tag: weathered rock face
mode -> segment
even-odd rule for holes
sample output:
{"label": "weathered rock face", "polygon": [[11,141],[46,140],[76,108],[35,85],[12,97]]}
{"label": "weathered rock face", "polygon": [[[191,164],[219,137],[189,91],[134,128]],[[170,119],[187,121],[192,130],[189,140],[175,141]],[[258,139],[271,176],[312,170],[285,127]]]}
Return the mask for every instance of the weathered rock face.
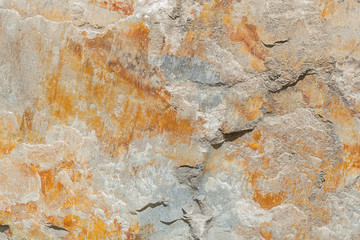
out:
{"label": "weathered rock face", "polygon": [[264,1],[254,0],[175,0],[76,0],[60,1],[38,0],[0,0],[0,239],[211,239],[360,239],[360,2],[353,0]]}

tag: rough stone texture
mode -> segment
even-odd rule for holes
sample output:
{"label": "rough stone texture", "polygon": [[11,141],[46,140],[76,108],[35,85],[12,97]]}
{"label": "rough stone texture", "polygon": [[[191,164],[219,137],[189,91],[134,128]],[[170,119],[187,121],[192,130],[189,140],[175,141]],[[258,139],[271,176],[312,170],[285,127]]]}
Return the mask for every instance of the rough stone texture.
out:
{"label": "rough stone texture", "polygon": [[69,0],[65,1],[43,0],[0,0],[0,239],[195,239],[199,240],[300,239],[360,239],[360,2],[353,0],[208,0]]}

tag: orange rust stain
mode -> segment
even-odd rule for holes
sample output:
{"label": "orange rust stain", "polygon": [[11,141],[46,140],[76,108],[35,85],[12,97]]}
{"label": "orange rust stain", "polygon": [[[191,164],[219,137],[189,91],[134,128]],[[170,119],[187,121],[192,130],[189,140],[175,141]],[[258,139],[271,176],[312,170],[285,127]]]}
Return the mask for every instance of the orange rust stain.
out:
{"label": "orange rust stain", "polygon": [[317,205],[311,205],[307,207],[309,207],[311,211],[310,212],[310,217],[316,221],[317,222],[322,222],[322,224],[328,224],[331,219],[331,214],[330,210],[321,206]]}
{"label": "orange rust stain", "polygon": [[[81,218],[78,216],[72,214],[68,214],[63,218],[61,226],[62,226],[69,231],[69,235],[67,235],[68,240],[69,239],[114,239],[118,240],[122,239],[121,236],[122,228],[121,223],[114,219],[113,223],[107,224],[98,216],[92,216],[85,218]],[[124,235],[130,234],[134,234],[136,237],[139,231],[135,229],[131,225],[129,231]],[[130,239],[129,237],[125,239]]]}
{"label": "orange rust stain", "polygon": [[[313,109],[322,116],[323,121],[330,121],[335,125],[342,140],[343,148],[338,148],[339,152],[338,157],[344,159],[344,161],[332,162],[328,159],[324,159],[324,154],[321,148],[307,145],[302,139],[299,139],[296,144],[296,152],[305,152],[324,160],[324,162],[321,166],[321,169],[326,172],[326,181],[322,189],[326,192],[335,190],[340,184],[342,184],[347,173],[353,169],[359,167],[359,141],[360,137],[357,133],[356,129],[355,116],[354,112],[348,108],[338,95],[328,88],[328,86],[314,76],[311,76],[300,82],[293,88],[290,94],[294,95],[295,94],[300,93],[303,99],[297,98],[297,101]],[[290,95],[284,95],[284,98],[276,100],[277,110],[281,108],[282,114],[291,112],[295,109],[287,107],[295,104],[288,104],[286,97]],[[319,138],[315,141],[326,141],[328,140]],[[343,151],[343,155],[339,153]],[[308,176],[310,180],[312,178]]]}
{"label": "orange rust stain", "polygon": [[179,50],[175,55],[178,56],[185,56],[192,57],[201,58],[206,60],[206,48],[201,41],[199,43],[199,39],[203,38],[208,35],[210,35],[208,33],[200,30],[194,29],[189,29],[185,37],[184,46],[181,48]]}
{"label": "orange rust stain", "polygon": [[345,158],[349,163],[349,167],[352,168],[359,168],[360,170],[360,140],[359,142],[352,144],[344,144],[344,152]]}
{"label": "orange rust stain", "polygon": [[128,230],[125,234],[127,238],[125,239],[130,240],[140,240],[139,235],[138,235],[140,230],[140,226],[138,221],[136,224],[132,224],[130,225]]}
{"label": "orange rust stain", "polygon": [[225,153],[224,160],[235,163],[235,159],[237,159],[241,154],[240,155],[239,151],[228,151],[228,149]]}
{"label": "orange rust stain", "polygon": [[238,42],[243,43],[244,49],[254,57],[262,61],[265,61],[268,50],[261,44],[259,36],[257,32],[257,26],[253,25],[248,22],[248,19],[245,15],[242,19],[241,23],[237,26],[235,30],[230,33],[230,39],[233,43]]}
{"label": "orange rust stain", "polygon": [[[236,118],[240,120],[242,122],[248,122],[253,121],[257,119],[262,115],[262,111],[261,109],[265,104],[264,95],[261,93],[256,93],[244,100],[230,100],[231,104],[230,105],[234,108],[233,110],[234,112],[230,112],[231,116],[233,113],[237,114],[234,116],[233,114],[232,118]],[[230,132],[232,127],[232,123],[225,122],[222,126],[221,128],[226,132]]]}
{"label": "orange rust stain", "polygon": [[254,94],[243,102],[237,102],[236,105],[236,111],[248,121],[252,121],[257,119],[262,113],[261,109],[260,108],[265,105],[264,96],[263,94]]}
{"label": "orange rust stain", "polygon": [[[170,144],[180,141],[187,144],[194,129],[190,120],[179,117],[177,111],[169,105],[171,97],[164,89],[150,86],[146,80],[138,77],[130,72],[117,60],[106,61],[114,35],[110,32],[95,39],[87,40],[84,46],[69,39],[65,48],[61,49],[58,69],[48,75],[43,84],[46,91],[46,97],[37,101],[36,106],[45,106],[49,104],[50,124],[69,124],[76,117],[87,123],[91,130],[95,130],[97,136],[108,153],[115,154],[118,149],[125,149],[134,138],[163,134],[168,137]],[[80,211],[88,212],[94,203],[87,201],[86,192],[70,189],[59,180],[59,172],[64,171],[68,173],[70,181],[74,183],[90,178],[91,174],[84,176],[73,168],[73,153],[65,156],[66,162],[57,164],[55,168],[50,170],[39,170],[39,164],[31,165],[33,171],[39,174],[41,182],[41,199],[50,207],[60,207],[61,209],[74,208]],[[68,234],[67,239],[99,239],[106,235],[111,239],[120,239],[121,223],[107,225],[99,219],[93,218],[80,219],[79,217],[67,215],[62,221],[61,217],[53,216],[49,218],[50,222],[73,231]],[[146,36],[148,30],[140,23],[124,34],[131,40],[132,47],[147,48],[148,40]],[[33,131],[32,123],[34,116],[32,108],[28,108],[20,119],[20,132],[28,134]],[[66,83],[65,74],[75,72],[76,80],[71,86]],[[128,239],[139,238],[135,228],[128,233]],[[118,95],[123,95],[125,99],[120,105],[116,101]],[[25,211],[38,211],[35,207],[27,206]],[[115,107],[120,107],[119,117],[114,112]],[[91,104],[95,105],[103,112],[90,108]],[[47,162],[47,160],[41,160],[41,155],[37,162]],[[115,129],[106,127],[109,122]],[[144,41],[136,39],[144,37]],[[99,81],[94,81],[95,76]],[[104,112],[109,115],[104,116]]]}
{"label": "orange rust stain", "polygon": [[5,116],[4,117],[0,117],[0,155],[3,154],[9,154],[13,148],[17,146],[18,143],[19,133],[18,123],[17,123],[16,119],[12,119]]}
{"label": "orange rust stain", "polygon": [[46,199],[47,199],[48,203],[50,203],[54,201],[59,201],[62,193],[64,190],[64,188],[62,184],[56,180],[55,171],[53,170],[47,170],[43,171],[40,171],[39,173],[41,181],[41,190]]}
{"label": "orange rust stain", "polygon": [[50,223],[51,223],[57,226],[61,226],[61,223],[58,217],[59,216],[47,216],[46,219],[47,222]]}
{"label": "orange rust stain", "polygon": [[0,156],[1,154],[6,155],[11,153],[9,152],[13,151],[11,150],[17,146],[17,143],[12,142],[7,139],[0,139]]}
{"label": "orange rust stain", "polygon": [[133,0],[127,1],[107,0],[91,0],[89,3],[107,10],[118,12],[128,16],[133,14],[134,9],[133,8],[133,4],[134,4]]}
{"label": "orange rust stain", "polygon": [[[259,204],[262,208],[266,209],[270,209],[283,203],[292,193],[301,195],[301,193],[296,191],[296,184],[292,184],[297,181],[294,179],[290,179],[290,181],[285,181],[281,182],[281,191],[277,193],[270,192],[266,192],[262,194],[263,191],[258,185],[259,180],[262,179],[266,182],[270,181],[268,178],[267,171],[272,167],[271,162],[271,157],[263,156],[260,159],[260,164],[258,168],[249,167],[249,160],[246,156],[244,162],[242,162],[243,169],[244,169],[248,179],[248,182],[252,185],[254,189],[253,200]],[[260,140],[266,139],[266,137],[262,135],[260,129],[258,129],[253,132],[253,141],[245,144],[246,146],[251,148],[251,149],[259,151],[260,153],[264,153]],[[236,157],[239,153],[238,154],[232,153]]]}
{"label": "orange rust stain", "polygon": [[[50,74],[45,84],[47,91],[47,101],[50,105],[50,114],[64,124],[68,124],[76,117],[86,122],[90,128],[95,130],[97,137],[104,142],[108,152],[117,154],[118,149],[125,150],[127,145],[134,139],[147,135],[170,134],[168,139],[171,145],[179,140],[183,141],[189,137],[194,130],[190,120],[178,117],[177,111],[169,105],[170,95],[162,87],[151,87],[146,79],[141,79],[126,69],[118,59],[108,59],[103,56],[109,54],[113,33],[103,35],[98,38],[87,40],[83,49],[75,43],[68,41],[68,46],[61,50],[60,61],[57,72]],[[127,33],[119,33],[134,41],[130,43],[140,49],[147,48],[149,39],[147,39],[148,30],[142,23],[132,26]],[[69,89],[65,83],[61,71],[69,65],[77,72],[78,78],[73,89]],[[93,105],[106,114],[99,114],[97,110],[89,108]],[[120,95],[124,96],[122,103],[117,103],[117,99]],[[110,122],[115,129],[108,129],[106,122]],[[86,108],[79,109],[77,105],[86,103]],[[100,80],[96,82],[92,79],[96,76]],[[119,112],[115,114],[114,109],[119,108]],[[87,51],[87,57],[83,53]]]}
{"label": "orange rust stain", "polygon": [[34,143],[43,143],[44,137],[40,135],[37,131],[33,129],[34,111],[36,111],[36,109],[32,107],[27,107],[21,117],[20,130],[17,135],[17,137],[13,136],[13,143],[16,138],[19,144],[21,142]]}
{"label": "orange rust stain", "polygon": [[113,224],[106,225],[105,222],[96,216],[91,216],[87,218],[82,219],[78,216],[69,214],[62,220],[62,224],[66,229],[70,230],[69,234],[67,237],[71,239],[105,239],[103,238],[110,239],[121,239],[121,225],[116,222]]}
{"label": "orange rust stain", "polygon": [[30,218],[37,215],[39,209],[38,208],[36,203],[34,202],[29,202],[25,204],[17,204],[13,206],[12,206],[10,211],[17,221],[19,221]]}
{"label": "orange rust stain", "polygon": [[114,220],[114,223],[108,225],[102,220],[96,216],[92,216],[83,219],[75,215],[70,214],[65,216],[65,217],[62,221],[62,225],[65,229],[69,230],[69,234],[67,237],[71,239],[121,239],[121,228],[122,230],[121,224]]}
{"label": "orange rust stain", "polygon": [[272,238],[272,234],[271,230],[268,229],[271,227],[271,224],[267,222],[263,222],[262,224],[261,222],[260,229],[260,235],[266,240],[271,240]]}
{"label": "orange rust stain", "polygon": [[93,217],[93,219],[89,221],[89,223],[86,230],[86,239],[103,239],[109,237],[110,233],[107,229],[106,224],[98,217]]}
{"label": "orange rust stain", "polygon": [[[337,94],[333,93],[328,87],[328,86],[319,80],[314,76],[313,76],[308,79],[310,81],[299,82],[297,86],[296,86],[302,94],[305,101],[310,107],[317,109],[321,112],[322,117],[326,120],[330,120],[338,126],[339,132],[340,137],[343,138],[344,144],[352,143],[354,139],[358,139],[359,137],[355,128],[356,125],[354,117],[355,117],[354,112],[346,106],[346,105]],[[318,89],[315,91],[312,89]]]}
{"label": "orange rust stain", "polygon": [[143,22],[142,22],[135,24],[131,25],[129,30],[126,34],[125,32],[125,37],[129,40],[131,40],[134,45],[135,48],[142,50],[146,50],[148,49],[148,45],[150,41],[150,37],[149,36],[150,30],[145,26]]}
{"label": "orange rust stain", "polygon": [[265,170],[269,169],[269,167],[271,160],[270,158],[264,156],[262,157],[261,158],[261,167],[264,171]]}
{"label": "orange rust stain", "polygon": [[[126,146],[135,137],[151,136],[161,134],[170,135],[169,142],[174,143],[178,141],[189,143],[183,138],[188,138],[194,130],[191,120],[179,117],[177,111],[168,104],[172,97],[163,89],[150,86],[146,81],[129,72],[118,60],[108,62],[106,58],[101,56],[107,54],[109,43],[112,39],[112,34],[100,36],[102,44],[93,39],[86,42],[84,46],[73,41],[69,40],[66,47],[60,51],[60,62],[56,71],[48,75],[43,84],[46,92],[46,97],[37,101],[36,106],[45,106],[49,103],[50,125],[70,123],[76,117],[87,123],[90,128],[95,131],[103,145],[112,153],[118,148]],[[69,190],[65,183],[60,182],[59,171],[67,172],[72,183],[83,183],[79,181],[91,176],[83,176],[77,171],[73,164],[74,153],[67,153],[64,158],[65,162],[57,163],[53,169],[40,170],[39,162],[49,162],[43,158],[47,156],[32,157],[37,159],[35,164],[30,164],[29,170],[39,174],[41,183],[40,201],[51,207],[63,209],[72,208],[80,211],[89,212],[94,203],[86,199],[86,193],[74,188]],[[106,225],[101,219],[88,217],[84,219],[74,215],[68,215],[63,219],[57,215],[48,217],[49,222],[62,226],[71,231],[66,239],[101,239],[105,236],[111,239],[120,239],[121,223]],[[29,134],[33,129],[34,110],[29,107],[19,119],[21,132]],[[34,203],[14,208],[11,211],[20,212],[25,216],[37,214],[42,215],[40,207]],[[124,118],[114,115],[114,109],[116,105],[116,97],[121,94],[127,99],[123,102],[121,114]],[[139,230],[134,226],[128,231],[129,239],[139,238],[138,234]],[[75,72],[76,79],[70,87],[66,82],[65,75]],[[34,226],[32,232],[36,236],[45,237],[38,226]],[[141,25],[137,30],[130,33],[128,37],[135,37],[138,32],[143,32]],[[98,113],[96,110],[90,108],[89,104],[95,104],[104,112]],[[115,126],[115,133],[105,125],[109,122]],[[146,47],[147,42],[139,41],[139,47]],[[93,81],[94,76],[98,77],[98,82]],[[84,106],[78,108],[82,103],[89,103]],[[107,117],[103,113],[110,113]]]}
{"label": "orange rust stain", "polygon": [[264,152],[263,147],[263,146],[258,143],[254,142],[249,142],[251,143],[247,143],[246,146],[247,146],[253,150],[255,151],[259,150],[260,153]]}
{"label": "orange rust stain", "polygon": [[[207,61],[206,53],[207,49],[204,39],[218,37],[220,42],[229,42],[230,39],[232,43],[241,43],[243,50],[246,54],[250,54],[254,59],[250,61],[250,66],[259,69],[263,69],[264,67],[263,63],[269,51],[264,47],[260,41],[259,35],[256,26],[250,23],[247,16],[243,17],[240,23],[234,23],[232,18],[233,6],[233,1],[222,1],[216,0],[211,4],[205,4],[200,14],[195,18],[194,23],[187,32],[183,46],[173,55],[184,56],[201,58]],[[217,34],[218,30],[213,23],[222,23],[223,34]]]}
{"label": "orange rust stain", "polygon": [[[113,30],[108,30],[106,33],[97,35],[97,37],[92,39],[84,38],[84,40],[85,44],[84,49],[88,50],[92,50],[93,56],[96,60],[105,62],[108,55],[111,49],[114,37],[114,33]],[[69,56],[74,55],[69,53]]]}
{"label": "orange rust stain", "polygon": [[264,209],[270,209],[281,204],[284,201],[285,197],[285,193],[282,191],[278,193],[267,193],[264,195],[260,193],[260,190],[255,190],[253,198],[254,201],[260,204],[260,206]]}
{"label": "orange rust stain", "polygon": [[78,61],[81,61],[82,57],[82,46],[78,43],[75,42],[71,40],[69,40],[68,45],[69,52],[70,51],[74,53],[73,57],[74,55]]}
{"label": "orange rust stain", "polygon": [[63,226],[68,229],[72,229],[73,228],[81,221],[81,218],[80,217],[75,215],[69,214],[70,215],[66,215],[62,222]]}
{"label": "orange rust stain", "polygon": [[41,231],[41,226],[39,222],[32,222],[31,225],[30,229],[25,232],[25,239],[48,239],[49,237],[45,233]]}
{"label": "orange rust stain", "polygon": [[328,17],[330,17],[334,14],[335,10],[335,1],[333,0],[322,0],[323,7],[320,13],[321,13],[322,18],[325,19]]}
{"label": "orange rust stain", "polygon": [[[230,39],[232,43],[241,43],[243,49],[246,53],[251,55],[254,59],[250,61],[250,66],[259,69],[264,69],[263,63],[269,51],[262,45],[256,26],[250,23],[247,16],[243,17],[240,23],[234,23],[232,18],[233,6],[233,1],[221,1],[215,0],[212,5],[205,4],[199,16],[197,17],[187,33],[183,46],[177,53],[177,55],[201,58],[206,61],[206,54],[207,48],[201,40],[208,38],[219,37],[223,42],[227,42]],[[225,33],[220,36],[216,35],[217,29],[214,29],[215,24],[211,24],[214,22],[220,22]]]}
{"label": "orange rust stain", "polygon": [[65,14],[59,9],[54,8],[49,10],[42,10],[39,6],[38,10],[39,8],[40,15],[41,15],[45,18],[52,21],[63,22],[67,20],[70,21],[72,20],[70,16],[67,14]]}
{"label": "orange rust stain", "polygon": [[[315,156],[321,159],[323,158],[323,153],[322,149],[319,148],[315,146],[310,145],[304,141],[300,139],[296,141],[296,151],[309,153],[310,154],[313,156]],[[315,140],[325,140],[320,138],[318,139]]]}
{"label": "orange rust stain", "polygon": [[47,97],[46,101],[50,104],[51,114],[53,115],[57,118],[61,120],[65,120],[70,117],[74,117],[74,113],[73,109],[75,104],[76,98],[71,94],[61,87],[61,83],[62,79],[59,73],[53,73],[55,74],[51,74],[48,78],[48,82],[46,85]]}
{"label": "orange rust stain", "polygon": [[[330,192],[336,190],[339,185],[339,184],[343,182],[344,174],[347,170],[348,166],[347,168],[346,164],[342,164],[336,163],[333,167],[327,168],[325,172],[326,172],[326,180],[324,186],[323,185],[324,192]],[[328,161],[327,160],[328,164],[332,164]]]}
{"label": "orange rust stain", "polygon": [[261,62],[254,60],[253,59],[250,63],[250,67],[253,68],[254,68],[259,71],[262,70],[266,69],[265,68],[264,64]]}
{"label": "orange rust stain", "polygon": [[20,131],[24,132],[24,131],[28,130],[31,131],[32,129],[32,123],[34,115],[33,114],[30,108],[26,108],[22,117],[22,119],[20,127]]}
{"label": "orange rust stain", "polygon": [[253,131],[253,137],[254,141],[259,142],[259,141],[261,138],[261,130],[257,129]]}
{"label": "orange rust stain", "polygon": [[226,14],[228,14],[232,13],[232,8],[233,0],[214,0],[213,5],[213,9],[217,9],[222,11]]}
{"label": "orange rust stain", "polygon": [[114,222],[112,226],[111,225],[112,229],[110,237],[110,239],[120,240],[122,239],[121,235],[122,231],[122,227],[121,223],[117,222],[116,218],[115,220],[114,218]]}
{"label": "orange rust stain", "polygon": [[264,177],[264,173],[258,169],[253,170],[255,171],[250,171],[248,170],[249,160],[247,156],[245,156],[245,161],[243,162],[244,168],[245,166],[246,173],[248,177],[248,181],[250,182],[253,187],[255,187],[258,181],[258,178],[263,177]]}

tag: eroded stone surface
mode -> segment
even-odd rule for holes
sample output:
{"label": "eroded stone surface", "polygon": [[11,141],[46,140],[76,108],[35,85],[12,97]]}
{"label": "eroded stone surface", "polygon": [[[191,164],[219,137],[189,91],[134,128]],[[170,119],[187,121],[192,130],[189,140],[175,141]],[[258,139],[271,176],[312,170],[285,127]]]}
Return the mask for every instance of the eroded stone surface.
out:
{"label": "eroded stone surface", "polygon": [[59,1],[27,0],[2,0],[0,7],[0,239],[7,239],[314,239],[360,239],[360,38],[359,33],[360,3],[354,0],[262,1],[200,0],[160,1],[80,0]]}

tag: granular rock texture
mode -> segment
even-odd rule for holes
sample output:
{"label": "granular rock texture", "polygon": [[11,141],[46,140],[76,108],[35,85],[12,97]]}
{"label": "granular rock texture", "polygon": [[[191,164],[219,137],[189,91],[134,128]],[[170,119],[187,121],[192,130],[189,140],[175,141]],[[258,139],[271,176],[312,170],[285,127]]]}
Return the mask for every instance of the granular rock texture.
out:
{"label": "granular rock texture", "polygon": [[326,239],[360,240],[360,1],[351,0],[91,0],[0,0],[0,239],[84,239],[173,240]]}

